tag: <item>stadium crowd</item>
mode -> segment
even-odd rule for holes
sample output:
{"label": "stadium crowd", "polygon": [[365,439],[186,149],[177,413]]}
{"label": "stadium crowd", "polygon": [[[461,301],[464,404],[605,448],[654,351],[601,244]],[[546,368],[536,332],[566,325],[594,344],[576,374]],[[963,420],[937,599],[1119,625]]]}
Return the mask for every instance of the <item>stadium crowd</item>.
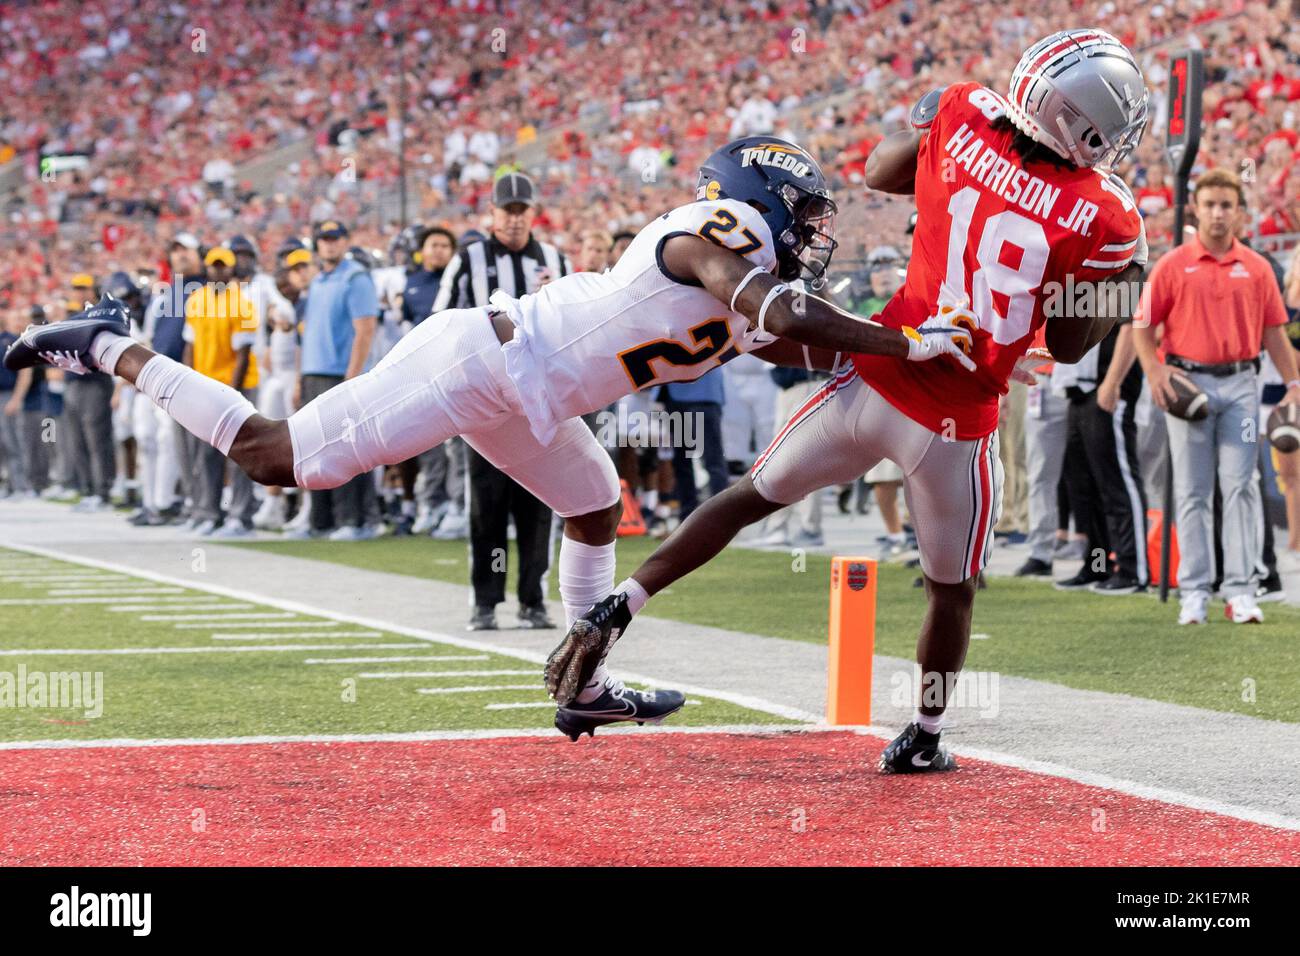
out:
{"label": "stadium crowd", "polygon": [[[1064,25],[1094,23],[1134,48],[1152,91],[1152,130],[1121,172],[1132,185],[1156,256],[1173,244],[1173,196],[1161,138],[1170,52],[1192,43],[1206,52],[1205,127],[1197,170],[1234,169],[1246,189],[1239,235],[1278,244],[1287,307],[1300,308],[1300,266],[1281,238],[1300,229],[1300,39],[1293,2],[1181,0],[1150,4],[1049,0],[1025,6],[907,1],[628,4],[597,0],[580,5],[545,2],[326,2],[169,5],[107,2],[9,7],[0,16],[0,172],[16,187],[5,197],[0,279],[4,334],[17,334],[28,321],[58,321],[107,288],[130,294],[140,336],[203,363],[201,343],[183,341],[210,279],[225,269],[246,284],[250,349],[241,384],[289,415],[321,277],[338,266],[323,264],[318,241],[341,226],[348,270],[368,275],[377,329],[359,372],[427,314],[411,308],[458,247],[492,231],[494,183],[520,169],[536,184],[532,231],[566,253],[574,269],[602,270],[618,255],[618,238],[693,195],[694,169],[716,145],[736,136],[768,132],[798,141],[822,162],[840,203],[838,268],[828,286],[841,301],[868,316],[890,295],[907,263],[910,203],[862,189],[862,168],[874,144],[904,123],[911,104],[928,89],[971,78],[1000,89],[1027,43]],[[349,492],[343,517],[287,504],[292,495],[254,493],[233,474],[223,500],[224,467],[109,382],[69,381],[53,371],[0,385],[0,440],[8,492],[81,495],[85,509],[129,500],[141,525],[186,519],[201,533],[241,534],[252,527],[279,527],[296,513],[298,533],[369,537],[384,519],[396,530],[464,536],[462,448],[448,447]],[[816,382],[770,371],[751,359],[721,372],[722,449],[704,448],[699,478],[716,491],[721,460],[734,475],[764,446],[779,418]],[[1003,413],[1008,498],[999,532],[1014,541],[1034,530],[1025,444],[1035,441],[1030,391],[1012,388]],[[657,534],[672,526],[672,486],[695,475],[666,449],[619,461]],[[909,542],[896,476],[887,468],[867,478],[887,523],[882,552],[905,555]],[[809,502],[769,523],[766,541],[816,545],[820,502]],[[1051,531],[1063,554],[1081,546],[1064,492]],[[1158,487],[1160,433],[1143,441],[1148,490]],[[403,166],[410,218],[430,228],[408,228],[398,201]],[[67,424],[68,442],[40,440],[50,421]],[[1289,550],[1300,550],[1299,510],[1291,512]],[[229,376],[223,356],[210,373]]]}

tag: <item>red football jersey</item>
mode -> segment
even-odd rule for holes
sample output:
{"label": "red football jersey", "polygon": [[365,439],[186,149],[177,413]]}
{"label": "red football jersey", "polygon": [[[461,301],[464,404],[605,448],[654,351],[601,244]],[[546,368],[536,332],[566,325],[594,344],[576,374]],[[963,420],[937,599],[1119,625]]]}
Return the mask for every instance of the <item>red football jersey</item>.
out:
{"label": "red football jersey", "polygon": [[1032,162],[1027,169],[1012,147],[1014,128],[993,128],[1005,111],[1002,96],[972,81],[947,88],[919,149],[915,190],[918,214],[913,251],[904,284],[876,319],[887,327],[920,326],[936,312],[943,295],[965,296],[980,323],[973,340],[976,372],[969,372],[949,355],[921,363],[865,353],[852,356],[859,374],[905,415],[946,437],[964,440],[981,438],[998,427],[998,397],[1006,392],[1013,367],[1028,349],[1045,318],[1044,305],[1081,301],[1076,285],[1119,274],[1131,260],[1141,227],[1133,196],[1120,180],[1083,167],[1064,169],[1047,162]]}

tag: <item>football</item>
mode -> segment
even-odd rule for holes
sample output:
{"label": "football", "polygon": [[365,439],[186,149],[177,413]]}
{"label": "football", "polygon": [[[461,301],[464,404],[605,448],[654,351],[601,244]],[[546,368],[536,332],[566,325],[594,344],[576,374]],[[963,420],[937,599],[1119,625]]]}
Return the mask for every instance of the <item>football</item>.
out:
{"label": "football", "polygon": [[1177,397],[1170,402],[1167,409],[1169,413],[1186,421],[1200,421],[1208,416],[1208,397],[1185,375],[1175,370],[1170,377],[1170,383]]}
{"label": "football", "polygon": [[1300,405],[1281,405],[1274,408],[1267,419],[1266,430],[1269,441],[1280,453],[1291,453],[1300,448]]}

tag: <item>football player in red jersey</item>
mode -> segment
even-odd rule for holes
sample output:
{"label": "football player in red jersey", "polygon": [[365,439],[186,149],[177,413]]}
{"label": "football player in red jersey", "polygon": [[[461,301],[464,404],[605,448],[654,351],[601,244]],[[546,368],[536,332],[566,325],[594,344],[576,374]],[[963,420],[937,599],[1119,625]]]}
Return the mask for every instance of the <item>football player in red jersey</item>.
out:
{"label": "football player in red jersey", "polygon": [[[1116,38],[1097,30],[1076,30],[1050,35],[1027,50],[1013,73],[1006,97],[970,81],[934,91],[915,105],[910,129],[890,136],[871,154],[865,171],[868,187],[917,196],[918,215],[913,252],[905,283],[876,319],[889,328],[913,326],[968,303],[979,324],[972,337],[973,373],[948,356],[920,366],[877,355],[855,354],[785,425],[745,478],[701,507],[617,590],[574,624],[546,665],[547,688],[562,701],[607,651],[650,596],[716,555],[742,528],[826,485],[848,483],[886,457],[900,465],[916,531],[929,605],[916,648],[923,679],[916,718],[886,749],[879,764],[883,772],[934,772],[956,767],[939,736],[949,695],[965,659],[978,576],[988,560],[1002,499],[997,437],[998,402],[1041,325],[1052,358],[1075,362],[1108,333],[1119,316],[1107,314],[1106,284],[1140,281],[1147,254],[1141,220],[1129,190],[1111,170],[1137,145],[1146,124],[1147,91],[1131,53]],[[830,368],[832,356],[812,355]]]}

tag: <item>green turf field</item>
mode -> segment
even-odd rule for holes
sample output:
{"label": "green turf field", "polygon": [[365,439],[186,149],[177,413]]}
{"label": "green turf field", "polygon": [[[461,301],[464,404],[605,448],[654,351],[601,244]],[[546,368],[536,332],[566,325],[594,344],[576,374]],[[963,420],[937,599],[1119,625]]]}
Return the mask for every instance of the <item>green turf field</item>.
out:
{"label": "green turf field", "polygon": [[[1050,681],[1079,688],[1113,692],[1291,722],[1300,721],[1300,609],[1266,604],[1264,626],[1232,626],[1222,619],[1221,604],[1213,603],[1208,627],[1177,628],[1175,604],[1163,606],[1152,596],[1111,597],[1058,591],[1042,582],[995,577],[977,599],[973,631],[989,637],[972,643],[966,667]],[[801,566],[790,553],[732,549],[649,603],[647,615],[795,640],[825,641],[827,626],[829,558],[809,554]],[[458,583],[468,583],[465,543],[406,537],[342,545],[323,541],[259,542],[239,546]],[[880,571],[877,619],[877,652],[910,658],[924,607],[922,591],[911,586],[917,573],[889,564]],[[632,571],[657,545],[647,538],[630,538],[619,541],[619,580]],[[1253,680],[1254,700],[1243,700],[1243,681]]]}
{"label": "green turf field", "polygon": [[[549,727],[555,713],[542,690],[539,665],[508,656],[448,645],[220,596],[0,549],[0,740],[203,738],[267,735],[335,734]],[[82,698],[80,707],[17,707],[17,681],[23,672],[30,688],[48,681],[50,672],[102,673],[102,707]],[[781,718],[701,697],[673,719],[675,724],[698,725],[788,723]],[[164,593],[124,594],[101,604],[99,595],[59,595],[60,590],[98,590],[109,588],[161,589]],[[83,581],[52,581],[49,576],[92,575]],[[38,649],[74,651],[66,654],[35,654]],[[200,620],[195,617],[226,616],[224,621]],[[82,687],[89,692],[96,685],[92,676]],[[24,577],[39,570],[41,579]]]}

